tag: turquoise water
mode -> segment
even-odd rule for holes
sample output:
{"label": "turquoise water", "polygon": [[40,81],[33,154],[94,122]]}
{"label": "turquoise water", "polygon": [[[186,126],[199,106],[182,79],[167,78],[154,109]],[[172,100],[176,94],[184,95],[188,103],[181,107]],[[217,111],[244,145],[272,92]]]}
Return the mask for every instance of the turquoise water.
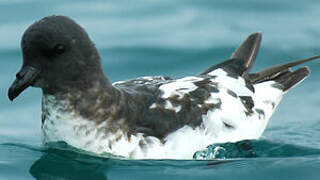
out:
{"label": "turquoise water", "polygon": [[7,90],[22,62],[19,46],[22,33],[31,23],[47,15],[58,14],[70,16],[86,29],[101,53],[104,71],[112,82],[146,75],[165,75],[177,77],[198,73],[210,66],[229,57],[238,44],[253,32],[259,31],[263,32],[262,46],[254,70],[259,70],[267,66],[318,54],[320,54],[320,20],[318,22],[320,2],[316,0],[299,1],[295,0],[274,0],[262,1],[246,0],[238,1],[226,0],[222,1],[214,0],[181,0],[171,1],[167,0],[103,1],[88,1],[54,0],[50,1],[30,0],[0,0],[0,154],[0,179],[144,179],[291,179],[295,180],[306,179],[319,179],[320,170],[320,87],[318,82],[320,75],[320,62],[307,63],[313,73],[308,79],[286,95],[270,122],[265,132],[260,140],[212,145],[202,152],[196,152],[195,157],[206,160],[175,161],[171,160],[151,161],[123,160],[111,158],[95,157],[85,152],[80,151],[61,143],[46,147],[41,145],[40,116],[40,108],[41,90],[29,88],[12,103],[7,98]]}

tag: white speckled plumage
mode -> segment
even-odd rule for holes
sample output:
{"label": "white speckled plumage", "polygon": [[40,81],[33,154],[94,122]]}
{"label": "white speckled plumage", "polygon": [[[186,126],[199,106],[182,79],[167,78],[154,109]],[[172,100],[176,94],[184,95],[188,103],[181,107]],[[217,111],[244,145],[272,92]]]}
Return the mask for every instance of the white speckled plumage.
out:
{"label": "white speckled plumage", "polygon": [[196,89],[197,87],[194,83],[194,82],[203,80],[202,78],[191,76],[187,77],[186,77],[179,79],[175,80],[175,81],[164,84],[159,87],[159,88],[163,93],[162,98],[168,98],[176,95],[180,98],[184,96],[183,95],[192,91]]}
{"label": "white speckled plumage", "polygon": [[[220,69],[218,69],[210,74],[219,77],[211,80],[214,83],[218,83],[220,92],[216,93],[211,93],[210,97],[204,102],[209,103],[217,103],[221,100],[221,109],[212,109],[202,116],[202,124],[196,128],[192,128],[187,125],[169,134],[165,139],[164,143],[157,138],[139,133],[133,136],[129,140],[124,132],[119,129],[116,133],[110,133],[100,129],[107,126],[106,121],[98,125],[92,121],[84,119],[73,112],[68,112],[68,102],[62,101],[58,102],[53,96],[47,95],[43,95],[43,111],[48,113],[45,121],[43,125],[44,138],[44,142],[64,141],[75,147],[99,154],[106,153],[138,159],[190,159],[195,151],[203,149],[212,143],[233,142],[246,139],[255,139],[259,138],[265,129],[269,119],[275,108],[282,98],[283,91],[271,86],[276,82],[271,81],[255,85],[255,94],[246,88],[244,81],[241,77],[235,79],[229,76]],[[199,81],[203,78],[195,77],[188,77],[169,82],[159,87],[163,91],[162,98],[166,100],[167,98],[177,95],[181,97],[197,88],[193,82]],[[256,111],[249,115],[246,114],[246,110],[240,98],[232,96],[227,92],[231,87],[234,92],[246,92],[246,95],[251,95],[255,104],[254,109],[262,109],[265,113],[263,117]],[[165,108],[175,110],[177,113],[182,107],[175,107],[167,100]],[[235,84],[229,84],[225,88],[225,82],[231,80]],[[109,141],[116,141],[110,150]],[[143,142],[148,142],[144,148],[138,145]],[[153,103],[149,108],[155,108],[157,104]],[[224,122],[233,127],[231,128],[225,127]]]}

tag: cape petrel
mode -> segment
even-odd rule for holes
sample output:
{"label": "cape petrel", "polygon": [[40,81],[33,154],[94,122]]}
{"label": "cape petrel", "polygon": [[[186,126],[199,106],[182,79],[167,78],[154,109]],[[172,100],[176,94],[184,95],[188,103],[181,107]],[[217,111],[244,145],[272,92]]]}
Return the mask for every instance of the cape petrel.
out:
{"label": "cape petrel", "polygon": [[294,66],[320,57],[316,56],[286,64],[271,67],[256,73],[249,72],[257,56],[261,40],[261,33],[252,34],[235,50],[230,59],[209,68],[200,74],[177,79],[159,76],[143,77],[127,81],[118,82],[111,84],[102,71],[99,53],[83,28],[66,16],[48,16],[30,26],[23,35],[21,43],[23,55],[23,64],[8,92],[9,99],[13,100],[23,91],[30,86],[41,88],[43,92],[42,105],[42,127],[45,143],[63,141],[74,147],[99,154],[108,153],[129,158],[142,159],[190,159],[196,151],[206,148],[209,144],[225,142],[233,142],[246,139],[258,139],[265,129],[271,116],[285,93],[308,76],[310,72],[306,66],[293,71],[289,69]]}

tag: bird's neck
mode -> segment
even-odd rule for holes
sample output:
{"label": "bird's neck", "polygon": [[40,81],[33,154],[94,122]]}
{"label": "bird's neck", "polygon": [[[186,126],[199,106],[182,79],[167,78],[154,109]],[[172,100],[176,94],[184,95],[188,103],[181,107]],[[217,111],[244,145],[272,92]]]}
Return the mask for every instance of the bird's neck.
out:
{"label": "bird's neck", "polygon": [[108,79],[103,76],[99,76],[102,77],[93,81],[81,82],[74,82],[74,84],[71,84],[58,91],[50,92],[43,90],[43,100],[42,107],[44,112],[48,107],[52,107],[56,105],[63,111],[67,113],[73,114],[85,119],[95,121],[102,121],[107,120],[115,106],[118,99],[121,95],[121,93],[109,83]]}

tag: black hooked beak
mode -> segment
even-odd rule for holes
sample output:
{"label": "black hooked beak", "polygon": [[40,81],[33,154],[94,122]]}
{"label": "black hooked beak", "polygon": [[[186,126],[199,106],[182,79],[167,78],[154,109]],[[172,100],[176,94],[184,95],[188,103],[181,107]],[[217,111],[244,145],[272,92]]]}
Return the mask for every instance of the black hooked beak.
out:
{"label": "black hooked beak", "polygon": [[16,75],[16,79],[12,84],[8,91],[8,96],[11,101],[12,101],[23,91],[27,88],[34,83],[35,79],[37,78],[40,73],[40,70],[31,66],[24,65],[22,68]]}

